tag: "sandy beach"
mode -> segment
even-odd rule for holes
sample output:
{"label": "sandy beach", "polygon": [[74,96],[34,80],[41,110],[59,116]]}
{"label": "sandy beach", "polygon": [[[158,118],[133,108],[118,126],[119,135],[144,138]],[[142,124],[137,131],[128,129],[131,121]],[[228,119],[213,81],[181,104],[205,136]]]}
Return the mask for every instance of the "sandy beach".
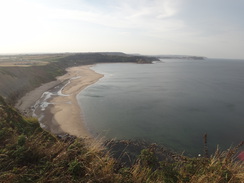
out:
{"label": "sandy beach", "polygon": [[20,99],[16,105],[16,108],[20,110],[23,113],[30,114],[30,110],[43,94],[45,92],[62,84],[63,83],[68,81],[61,90],[61,94],[57,95],[53,95],[49,98],[48,103],[49,105],[45,108],[44,113],[44,117],[40,121],[43,126],[49,131],[54,134],[62,134],[67,133],[79,137],[91,137],[85,126],[80,107],[77,101],[76,96],[86,87],[94,83],[100,79],[104,75],[99,74],[94,71],[90,69],[90,65],[86,66],[80,66],[76,67],[68,68],[66,74],[57,78],[57,80],[43,85],[28,93],[24,97]]}

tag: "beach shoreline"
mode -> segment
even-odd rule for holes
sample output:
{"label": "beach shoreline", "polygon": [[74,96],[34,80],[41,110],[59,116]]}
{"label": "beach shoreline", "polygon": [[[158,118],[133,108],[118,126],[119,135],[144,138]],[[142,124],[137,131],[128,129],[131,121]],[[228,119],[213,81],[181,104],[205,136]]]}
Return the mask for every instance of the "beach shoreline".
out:
{"label": "beach shoreline", "polygon": [[[45,84],[28,93],[23,97],[19,100],[15,106],[20,112],[29,116],[33,113],[33,109],[36,110],[36,107],[40,107],[39,111],[40,111],[44,114],[43,117],[40,117],[38,111],[35,114],[39,121],[42,127],[47,130],[54,134],[59,135],[66,134],[73,135],[77,137],[86,138],[92,137],[85,125],[83,116],[81,108],[77,100],[77,96],[83,89],[97,81],[104,76],[90,69],[91,65],[86,65],[84,66],[72,67],[66,69],[67,73],[65,75],[57,77],[57,80]],[[41,103],[37,104],[39,100],[43,95],[47,91],[62,85],[63,85],[58,94],[54,94],[50,95],[50,97],[46,99],[47,105],[44,109],[41,109]],[[64,85],[65,81],[67,83]]]}

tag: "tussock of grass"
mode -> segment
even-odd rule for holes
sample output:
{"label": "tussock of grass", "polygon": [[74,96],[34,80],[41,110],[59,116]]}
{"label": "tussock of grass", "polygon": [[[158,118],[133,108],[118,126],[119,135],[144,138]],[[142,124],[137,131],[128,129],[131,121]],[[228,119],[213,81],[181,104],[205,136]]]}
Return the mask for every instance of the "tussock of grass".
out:
{"label": "tussock of grass", "polygon": [[[35,119],[23,117],[5,103],[0,96],[0,182],[82,182],[126,183],[139,182],[156,182],[169,183],[177,182],[182,183],[186,182],[195,183],[207,183],[211,182],[220,183],[239,183],[244,182],[244,163],[236,160],[236,155],[239,147],[243,145],[243,141],[239,146],[231,148],[226,151],[221,152],[218,148],[216,153],[209,157],[203,157],[191,158],[180,155],[172,155],[172,158],[159,159],[157,150],[155,144],[143,149],[140,154],[132,164],[127,165],[120,161],[112,157],[110,152],[103,146],[103,140],[78,139],[68,135],[65,140],[61,140],[42,130]],[[126,150],[120,153],[126,154]]]}

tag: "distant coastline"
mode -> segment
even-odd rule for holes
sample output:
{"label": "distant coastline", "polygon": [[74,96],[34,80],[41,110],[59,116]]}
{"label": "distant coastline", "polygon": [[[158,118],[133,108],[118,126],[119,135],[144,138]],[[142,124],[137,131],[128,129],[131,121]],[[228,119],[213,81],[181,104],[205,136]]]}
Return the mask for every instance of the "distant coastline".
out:
{"label": "distant coastline", "polygon": [[[31,115],[35,102],[41,98],[44,92],[64,84],[67,81],[72,81],[62,90],[65,95],[67,91],[68,96],[53,96],[48,99],[48,112],[44,115],[50,117],[42,124],[49,130],[56,134],[65,133],[70,133],[79,137],[79,133],[74,130],[71,132],[66,131],[64,125],[57,122],[65,117],[60,117],[61,111],[65,112],[65,108],[69,107],[70,103],[79,107],[75,97],[78,93],[73,92],[79,92],[86,86],[95,82],[102,76],[98,74],[97,77],[93,78],[94,72],[89,69],[87,65],[102,63],[151,63],[156,60],[159,60],[158,57],[152,56],[134,55],[130,55],[118,52],[100,52],[98,53],[70,53],[48,54],[29,54],[19,55],[1,56],[0,75],[1,80],[0,87],[0,94],[5,98],[8,103],[15,104],[16,108],[23,114],[29,116]],[[81,78],[71,79],[71,78],[76,77],[71,68],[83,68],[84,74],[89,70],[93,73],[90,79],[83,85],[76,84],[78,89],[69,93],[68,88],[75,84],[71,84],[80,81]],[[58,108],[56,104],[55,105],[56,100],[61,101],[66,97],[70,100]],[[66,111],[67,115],[73,116],[71,113]],[[37,117],[41,120],[44,120],[43,117]],[[76,116],[81,115],[76,112]],[[69,117],[65,120],[71,120]],[[61,75],[61,77],[56,77]]]}
{"label": "distant coastline", "polygon": [[159,59],[155,57],[143,56],[144,55],[138,56],[128,55],[128,54],[117,52],[94,52],[92,53],[68,53],[46,54],[32,54],[12,55],[8,55],[0,56],[0,95],[5,99],[7,103],[13,105],[22,97],[27,93],[44,84],[56,80],[56,76],[60,76],[65,74],[67,68],[72,67],[84,65],[88,65],[100,63],[116,63],[120,62],[127,63],[153,63],[151,62]]}

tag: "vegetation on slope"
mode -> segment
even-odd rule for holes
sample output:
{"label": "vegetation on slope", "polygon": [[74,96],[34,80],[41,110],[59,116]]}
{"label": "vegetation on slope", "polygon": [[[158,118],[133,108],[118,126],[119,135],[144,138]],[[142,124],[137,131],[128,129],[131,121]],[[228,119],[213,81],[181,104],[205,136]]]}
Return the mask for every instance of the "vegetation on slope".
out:
{"label": "vegetation on slope", "polygon": [[[235,161],[235,154],[238,147],[230,149],[225,152],[217,152],[210,158],[205,157],[191,158],[178,155],[173,156],[169,159],[159,160],[157,154],[156,146],[152,145],[142,150],[135,161],[130,165],[123,164],[123,161],[112,158],[111,153],[98,141],[86,139],[79,139],[69,136],[61,140],[45,131],[40,128],[36,119],[23,117],[6,103],[0,96],[0,182],[102,182],[106,183],[113,182],[129,183],[134,182],[164,182],[168,183],[173,182],[190,182],[194,183],[198,182],[202,183],[213,182],[223,183],[227,182],[240,183],[244,181],[244,163]],[[126,154],[126,150],[120,153]]]}

